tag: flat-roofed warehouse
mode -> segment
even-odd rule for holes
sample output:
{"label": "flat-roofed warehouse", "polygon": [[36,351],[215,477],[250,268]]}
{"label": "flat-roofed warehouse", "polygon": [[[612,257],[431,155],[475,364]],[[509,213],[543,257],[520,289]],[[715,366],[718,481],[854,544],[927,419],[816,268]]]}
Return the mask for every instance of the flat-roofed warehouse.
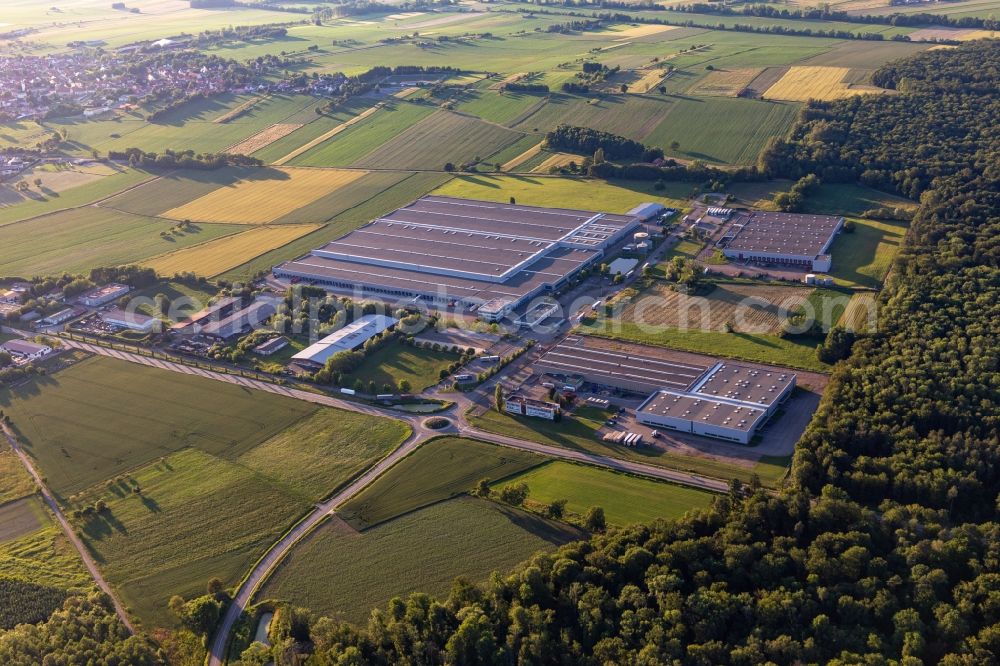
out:
{"label": "flat-roofed warehouse", "polygon": [[830,249],[836,236],[842,229],[844,221],[842,217],[833,216],[756,211],[741,213],[733,219],[722,238],[717,243],[726,257],[739,261],[788,264],[805,268],[811,271],[828,272],[833,264]]}
{"label": "flat-roofed warehouse", "polygon": [[532,366],[535,371],[568,379],[577,378],[597,387],[608,387],[649,396],[636,411],[636,421],[655,428],[663,428],[747,444],[791,394],[796,384],[796,376],[793,372],[749,364],[735,363],[653,346],[588,336],[570,335],[542,355]]}
{"label": "flat-roofed warehouse", "polygon": [[579,377],[588,383],[635,393],[646,394],[665,387],[684,390],[695,384],[711,367],[704,357],[651,346],[617,342],[598,337],[569,335],[540,357],[533,365],[534,371],[566,377]]}
{"label": "flat-roofed warehouse", "polygon": [[362,291],[372,295],[422,299],[444,305],[454,300],[471,306],[497,300],[505,305],[489,318],[498,318],[535,296],[559,288],[578,272],[601,258],[605,249],[623,238],[641,223],[634,216],[509,204],[428,195],[315,250],[308,255],[275,267],[274,276],[306,279],[318,285]]}

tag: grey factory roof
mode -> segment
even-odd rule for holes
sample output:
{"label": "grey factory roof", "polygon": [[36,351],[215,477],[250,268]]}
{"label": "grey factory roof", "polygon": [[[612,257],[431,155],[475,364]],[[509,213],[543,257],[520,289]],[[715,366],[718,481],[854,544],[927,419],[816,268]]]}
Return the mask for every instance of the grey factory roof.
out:
{"label": "grey factory roof", "polygon": [[292,358],[296,361],[303,361],[319,365],[323,365],[337,353],[354,350],[374,336],[379,334],[398,323],[398,319],[384,315],[365,315],[295,354]]}
{"label": "grey factory roof", "polygon": [[[457,230],[470,230],[488,234],[512,235],[527,239],[555,241],[595,216],[598,212],[558,208],[550,208],[436,196],[425,196],[383,217],[382,220],[405,224],[422,224]],[[600,218],[602,223],[624,227],[632,222],[632,216],[603,213]]]}
{"label": "grey factory roof", "polygon": [[641,406],[640,411],[645,413],[682,419],[743,431],[750,431],[765,414],[763,409],[743,404],[733,403],[708,397],[697,397],[690,394],[679,393],[668,390],[661,390],[653,395]]}
{"label": "grey factory roof", "polygon": [[842,221],[841,217],[820,215],[766,212],[741,213],[734,221],[729,229],[736,234],[726,245],[726,249],[733,251],[769,253],[811,257],[823,254]]}
{"label": "grey factory roof", "polygon": [[644,386],[650,391],[666,387],[684,391],[693,386],[711,367],[702,359],[683,353],[651,346],[631,344],[623,344],[595,337],[570,335],[543,355],[535,364],[536,369],[557,374],[581,375],[596,383],[603,383],[601,379],[612,379],[623,380]]}
{"label": "grey factory roof", "polygon": [[766,407],[774,403],[795,380],[795,373],[747,366],[726,362],[718,365],[704,378],[694,386],[693,391],[711,398],[723,398],[756,404]]}

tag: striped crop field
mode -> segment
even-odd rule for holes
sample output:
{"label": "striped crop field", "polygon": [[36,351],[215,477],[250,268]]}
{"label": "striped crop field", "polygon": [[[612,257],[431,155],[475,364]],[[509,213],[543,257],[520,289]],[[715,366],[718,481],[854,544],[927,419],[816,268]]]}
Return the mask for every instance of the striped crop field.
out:
{"label": "striped crop field", "polygon": [[225,152],[232,154],[249,155],[269,145],[302,127],[302,124],[288,123],[275,124],[228,148]]}
{"label": "striped crop field", "polygon": [[192,272],[201,276],[212,277],[237,267],[265,253],[278,248],[313,231],[323,225],[288,225],[262,226],[204,243],[200,245],[155,257],[142,264],[151,268],[161,275],[172,275],[182,272]]}
{"label": "striped crop field", "polygon": [[833,100],[860,94],[880,93],[881,89],[870,86],[855,86],[846,81],[851,68],[841,67],[807,66],[792,66],[777,82],[767,89],[763,96],[767,99],[776,99],[792,101],[806,101],[810,99],[825,100]]}
{"label": "striped crop field", "polygon": [[239,180],[231,185],[221,187],[189,202],[162,213],[163,217],[179,220],[187,219],[203,222],[258,224],[269,223],[334,192],[365,175],[365,171],[347,171],[327,169],[310,169],[277,168],[268,170],[269,179],[248,178]]}
{"label": "striped crop field", "polygon": [[764,68],[740,68],[728,70],[716,70],[711,72],[689,89],[687,93],[701,95],[736,97],[743,89],[747,88],[754,79],[762,72]]}

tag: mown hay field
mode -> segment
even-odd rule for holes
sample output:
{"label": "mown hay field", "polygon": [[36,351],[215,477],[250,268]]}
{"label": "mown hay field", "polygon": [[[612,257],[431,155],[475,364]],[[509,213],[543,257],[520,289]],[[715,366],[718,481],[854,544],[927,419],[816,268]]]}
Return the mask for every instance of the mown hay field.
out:
{"label": "mown hay field", "polygon": [[374,608],[384,608],[393,597],[405,598],[417,591],[444,598],[455,578],[461,576],[476,582],[485,582],[493,571],[505,572],[540,550],[549,550],[586,536],[581,530],[508,507],[470,497],[463,497],[430,506],[359,533],[334,517],[299,544],[261,591],[261,598],[281,599],[348,622],[363,625]]}
{"label": "mown hay field", "polygon": [[744,89],[762,72],[764,68],[740,68],[738,69],[712,71],[688,90],[689,94],[713,96],[735,97]]}
{"label": "mown hay field", "polygon": [[533,467],[544,461],[541,456],[528,452],[496,446],[474,440],[454,437],[444,437],[427,443],[388,471],[374,483],[340,507],[338,514],[355,529],[365,529],[414,510],[470,491],[478,480],[485,477],[500,479]]}
{"label": "mown hay field", "polygon": [[663,191],[654,190],[653,183],[642,181],[627,181],[611,182],[598,179],[509,175],[493,175],[481,174],[473,176],[460,176],[453,178],[433,191],[437,195],[501,202],[507,202],[512,195],[518,203],[537,206],[560,207],[615,213],[624,213],[642,202],[653,202],[676,208],[683,207],[687,196],[690,192],[690,184],[669,181]]}
{"label": "mown hay field", "polygon": [[244,155],[250,155],[255,152],[288,135],[302,127],[302,124],[290,123],[283,123],[279,124],[275,124],[248,138],[226,149],[225,153]]}
{"label": "mown hay field", "polygon": [[0,226],[0,275],[61,275],[65,273],[87,273],[91,268],[139,262],[153,256],[191,246],[233,233],[242,228],[234,225],[193,225],[185,230],[172,229],[175,225],[170,222],[99,207],[88,206],[59,212],[16,223]]}
{"label": "mown hay field", "polygon": [[637,523],[649,523],[659,518],[674,519],[695,508],[707,508],[713,497],[711,493],[644,478],[635,477],[600,468],[559,461],[553,461],[520,474],[508,480],[494,484],[495,490],[509,483],[525,482],[530,488],[529,501],[544,505],[560,499],[567,500],[566,510],[580,519],[592,505],[604,508],[608,523],[622,527]]}
{"label": "mown hay field", "polygon": [[95,357],[21,386],[0,390],[0,409],[10,416],[27,452],[34,458],[53,491],[61,496],[70,495],[183,448],[195,447],[220,456],[236,458],[319,408],[310,403],[186,374],[181,374],[104,357]]}
{"label": "mown hay field", "polygon": [[0,505],[0,544],[24,536],[40,529],[48,522],[48,518],[38,498],[34,496],[30,496],[15,501]]}
{"label": "mown hay field", "polygon": [[568,153],[563,153],[559,153],[549,154],[541,163],[534,167],[531,171],[535,173],[549,173],[551,169],[565,166],[572,162],[580,164],[584,158],[579,155]]}
{"label": "mown hay field", "polygon": [[807,101],[811,99],[824,100],[834,100],[861,94],[881,93],[881,89],[868,86],[853,86],[844,80],[850,75],[851,69],[846,67],[804,66],[793,66],[774,84],[764,92],[764,98],[792,101]]}
{"label": "mown hay field", "polygon": [[212,277],[237,267],[267,252],[280,247],[317,229],[323,225],[271,225],[260,227],[214,240],[197,246],[159,256],[143,262],[143,265],[154,269],[159,275],[172,275],[183,272],[192,272],[201,276]]}
{"label": "mown hay field", "polygon": [[185,204],[164,212],[162,216],[177,220],[188,219],[203,222],[249,224],[264,224],[272,222],[337,190],[362,177],[365,171],[346,171],[284,168],[273,168],[268,170],[271,178],[240,180],[231,185],[217,189]]}
{"label": "mown hay field", "polygon": [[803,306],[813,290],[809,288],[772,285],[750,285],[719,283],[706,296],[692,296],[670,289],[665,283],[656,283],[625,306],[620,315],[621,321],[630,324],[711,331],[726,331],[727,325],[734,331],[742,333],[775,334],[780,332],[789,315]]}
{"label": "mown hay field", "polygon": [[851,298],[844,312],[841,322],[844,328],[861,333],[874,332],[877,321],[877,301],[875,292],[856,292]]}
{"label": "mown hay field", "polygon": [[473,160],[477,157],[485,158],[520,139],[524,133],[508,129],[467,116],[440,110],[371,151],[352,165],[360,168],[441,169],[447,161],[457,165]]}

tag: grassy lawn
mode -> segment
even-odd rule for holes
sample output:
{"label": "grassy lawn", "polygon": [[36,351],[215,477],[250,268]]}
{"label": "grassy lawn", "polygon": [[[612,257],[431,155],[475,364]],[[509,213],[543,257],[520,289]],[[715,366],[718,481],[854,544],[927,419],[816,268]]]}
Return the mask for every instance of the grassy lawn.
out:
{"label": "grassy lawn", "polygon": [[685,198],[691,193],[693,186],[689,183],[668,182],[664,191],[653,190],[653,183],[628,181],[608,181],[583,178],[538,176],[534,175],[490,175],[480,174],[456,177],[435,190],[433,194],[485,200],[506,202],[513,196],[518,204],[572,208],[614,213],[623,213],[643,202],[657,202],[669,207],[683,207]]}
{"label": "grassy lawn", "polygon": [[409,426],[397,420],[330,409],[316,412],[259,445],[238,459],[239,463],[280,482],[315,500],[328,496],[352,478],[400,445],[411,433]]}
{"label": "grassy lawn", "polygon": [[[170,280],[165,280],[157,285],[135,292],[133,298],[142,297],[152,299],[161,294],[167,298],[171,305],[171,319],[175,321],[183,321],[209,304],[210,300],[218,293],[218,289],[210,283],[198,284],[192,284]],[[153,316],[160,316],[154,303],[140,305],[137,311]]]}
{"label": "grassy lawn", "polygon": [[527,471],[495,486],[503,485],[508,482],[526,482],[530,490],[529,501],[544,504],[560,499],[568,499],[567,510],[578,517],[585,515],[589,507],[598,506],[604,508],[608,524],[621,526],[652,521],[658,518],[677,518],[694,508],[706,508],[714,495],[706,492],[598,468],[558,461],[554,461]]}
{"label": "grassy lawn", "polygon": [[67,496],[186,447],[197,447],[207,452],[233,459],[282,431],[300,419],[317,411],[317,405],[195,376],[185,375],[104,357],[96,357],[16,388],[0,391],[0,406],[11,418],[29,454],[34,457],[55,493]]}
{"label": "grassy lawn", "polygon": [[823,340],[811,337],[795,338],[782,338],[775,335],[750,333],[715,331],[646,326],[640,327],[634,323],[600,320],[591,326],[585,327],[583,332],[590,334],[724,357],[819,372],[829,372],[832,366],[821,362],[817,359],[815,349]]}
{"label": "grassy lawn", "polygon": [[663,451],[649,446],[631,448],[600,441],[595,434],[607,418],[607,413],[586,405],[565,416],[561,422],[555,423],[535,418],[514,416],[492,410],[472,419],[473,425],[488,431],[579,451],[640,462],[723,479],[738,478],[747,482],[753,472],[759,473],[764,483],[773,485],[777,478],[775,470],[751,468],[714,459],[688,456]]}
{"label": "grassy lawn", "polygon": [[900,247],[908,225],[903,222],[854,219],[855,231],[851,233],[841,233],[835,240],[830,250],[833,260],[831,275],[837,284],[845,286],[878,287],[882,284]]}
{"label": "grassy lawn", "polygon": [[[127,480],[90,490],[82,499],[88,503],[104,498],[110,511],[88,521],[78,521],[77,527],[110,581],[120,590],[127,605],[145,622],[155,626],[170,626],[173,622],[166,603],[174,593],[189,597],[203,593],[207,580],[218,575],[228,586],[234,585],[273,542],[311,505],[310,499],[290,491],[288,487],[246,467],[222,459],[195,449],[187,449],[166,457],[129,475]],[[136,484],[141,488],[141,495],[131,492]],[[274,461],[278,466],[288,461]]]}
{"label": "grassy lawn", "polygon": [[455,577],[462,576],[474,581],[485,581],[493,571],[506,572],[539,550],[551,550],[562,544],[585,537],[581,531],[514,509],[470,497],[464,497],[436,504],[359,533],[338,522],[327,523],[293,551],[279,570],[263,587],[259,597],[285,600],[335,618],[363,625],[374,607],[383,607],[393,598],[423,592],[439,597],[446,596]]}
{"label": "grassy lawn", "polygon": [[350,386],[356,379],[361,379],[366,386],[371,381],[375,382],[380,393],[384,384],[389,384],[396,388],[400,380],[409,381],[414,392],[418,392],[440,381],[440,372],[459,358],[450,352],[421,349],[403,344],[395,343],[386,346],[367,357],[365,361],[359,369],[345,377],[345,385]]}
{"label": "grassy lawn", "polygon": [[501,479],[542,463],[545,459],[532,453],[509,449],[469,439],[453,437],[444,437],[427,443],[392,468],[370,486],[343,505],[337,513],[356,529],[363,529],[397,517],[411,511],[468,492],[481,478]]}

